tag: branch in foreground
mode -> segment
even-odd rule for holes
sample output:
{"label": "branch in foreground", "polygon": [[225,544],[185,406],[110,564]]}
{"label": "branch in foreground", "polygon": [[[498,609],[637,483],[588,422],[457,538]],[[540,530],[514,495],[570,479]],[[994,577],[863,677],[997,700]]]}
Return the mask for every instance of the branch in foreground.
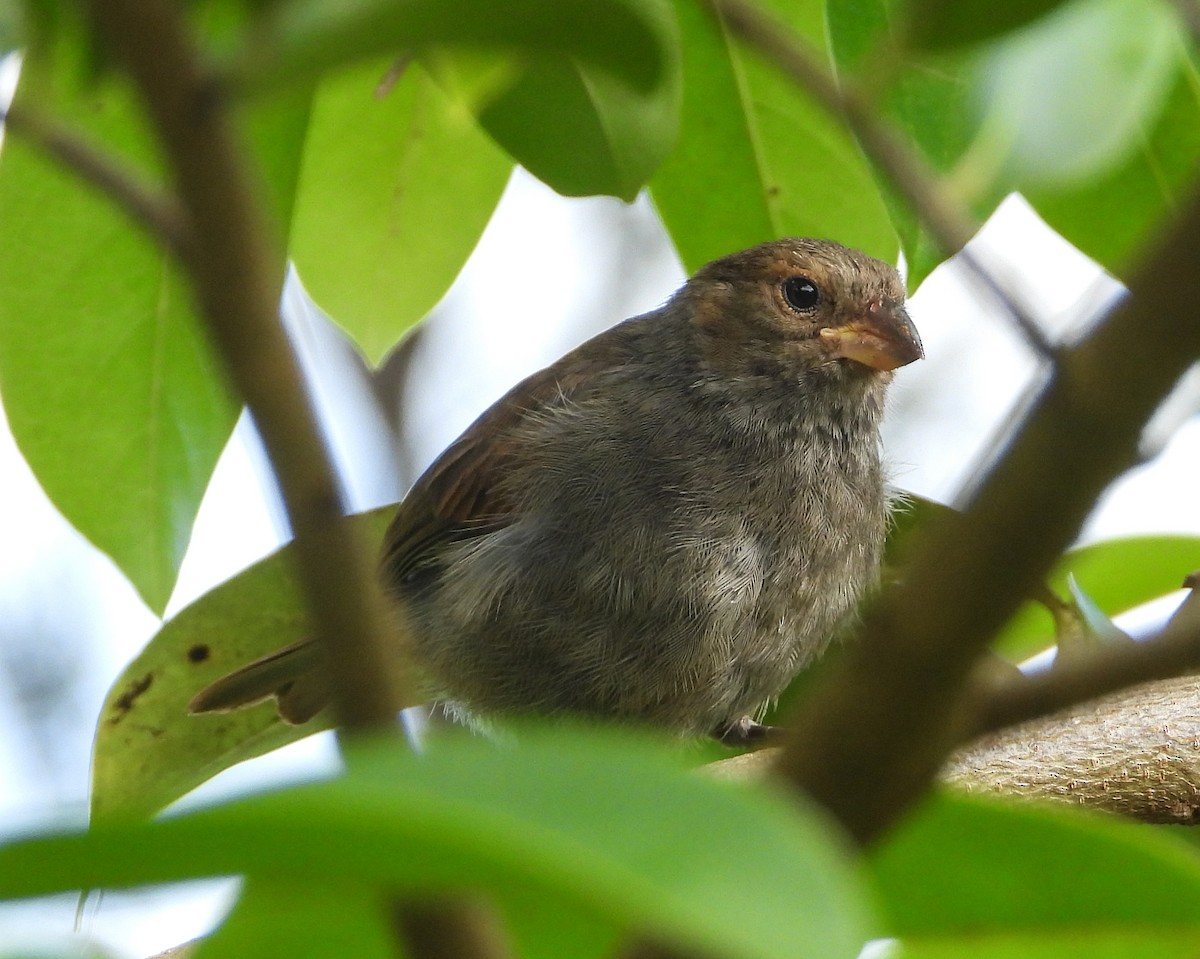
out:
{"label": "branch in foreground", "polygon": [[[131,75],[149,114],[194,232],[194,254],[185,262],[202,315],[236,389],[249,406],[270,457],[294,532],[300,580],[324,658],[338,721],[347,730],[395,728],[396,710],[403,700],[388,654],[387,609],[365,545],[342,519],[344,508],[296,360],[277,317],[284,258],[268,243],[269,230],[225,106],[185,28],[183,10],[169,0],[91,0],[90,13],[98,33]],[[485,948],[491,940],[466,941],[463,934],[479,927],[469,908],[451,902],[435,910],[420,904],[402,904],[399,934],[441,927],[446,938],[463,943],[462,959],[500,957],[504,951]],[[407,937],[415,956],[430,955],[427,939]]]}
{"label": "branch in foreground", "polygon": [[859,641],[851,643],[787,725],[797,733],[781,759],[780,774],[832,810],[861,842],[873,840],[926,788],[963,733],[968,679],[987,643],[1031,593],[1072,539],[1101,491],[1135,459],[1142,426],[1200,351],[1200,327],[1190,313],[1200,296],[1200,274],[1192,260],[1200,242],[1200,200],[1193,196],[1182,208],[1182,218],[1162,234],[1130,285],[1131,294],[1085,341],[1061,354],[1055,379],[1044,390],[1011,445],[960,516],[944,517],[913,541],[903,586],[885,591],[866,616]]}

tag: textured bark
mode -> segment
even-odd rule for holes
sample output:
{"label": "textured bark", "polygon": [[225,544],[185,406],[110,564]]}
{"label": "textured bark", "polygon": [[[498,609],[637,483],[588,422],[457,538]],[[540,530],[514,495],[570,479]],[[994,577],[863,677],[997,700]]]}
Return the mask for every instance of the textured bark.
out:
{"label": "textured bark", "polygon": [[1107,810],[1147,822],[1192,824],[1200,807],[1200,677],[1183,677],[1133,687],[1046,717],[1033,720],[987,735],[952,756],[943,774],[944,781],[972,792],[1054,801]]}
{"label": "textured bark", "polygon": [[[1200,677],[1193,676],[1146,683],[981,737],[952,755],[940,775],[942,783],[974,793],[1047,801],[1108,811],[1146,822],[1193,824],[1200,813]],[[715,775],[735,779],[755,778],[766,774],[780,750],[769,749],[728,759],[710,766]]]}

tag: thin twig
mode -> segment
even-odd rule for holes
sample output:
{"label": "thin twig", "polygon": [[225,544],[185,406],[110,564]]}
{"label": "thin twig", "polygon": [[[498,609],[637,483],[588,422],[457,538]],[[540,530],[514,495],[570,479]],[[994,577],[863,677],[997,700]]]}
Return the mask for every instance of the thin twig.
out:
{"label": "thin twig", "polygon": [[998,686],[994,685],[979,689],[961,732],[964,741],[1031,719],[1051,714],[1086,701],[1141,683],[1172,678],[1200,668],[1200,631],[1193,623],[1168,626],[1152,639],[1129,645],[1113,646],[1095,650],[1084,658],[1060,665],[1048,672],[1008,680]]}
{"label": "thin twig", "polygon": [[1035,320],[965,247],[977,229],[977,223],[954,201],[922,158],[879,116],[873,105],[850,84],[840,83],[797,35],[744,0],[705,0],[724,25],[814,97],[826,110],[845,121],[866,154],[880,169],[908,204],[946,258],[959,253],[964,264],[998,302],[1037,355],[1052,361],[1057,351]]}
{"label": "thin twig", "polygon": [[0,121],[10,133],[40,150],[74,173],[116,204],[134,223],[147,231],[181,262],[188,260],[191,254],[192,238],[185,214],[175,199],[127,171],[116,158],[56,121],[43,117],[23,106],[15,106],[6,111],[0,110]]}

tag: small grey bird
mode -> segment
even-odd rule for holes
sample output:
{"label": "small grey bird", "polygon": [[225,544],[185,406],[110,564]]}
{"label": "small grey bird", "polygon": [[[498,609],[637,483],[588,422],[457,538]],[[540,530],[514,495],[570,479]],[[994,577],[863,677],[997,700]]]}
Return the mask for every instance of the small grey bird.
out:
{"label": "small grey bird", "polygon": [[[382,548],[381,573],[388,591],[404,610],[429,694],[479,716],[572,713],[649,723],[676,732],[745,740],[763,729],[750,720],[827,646],[877,575],[888,518],[878,430],[891,371],[923,356],[919,336],[905,312],[902,280],[892,266],[832,242],[790,237],[733,254],[704,266],[662,308],[616,325],[515,386],[476,420],[423,474],[398,508]],[[275,696],[280,715],[290,723],[305,723],[327,703],[315,648],[299,642],[246,666],[205,688],[190,705],[193,712],[232,709]]]}

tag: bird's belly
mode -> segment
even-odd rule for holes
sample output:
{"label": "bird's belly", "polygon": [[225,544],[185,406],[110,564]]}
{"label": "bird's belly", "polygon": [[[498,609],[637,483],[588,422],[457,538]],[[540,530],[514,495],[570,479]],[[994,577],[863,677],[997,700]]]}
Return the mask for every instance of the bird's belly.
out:
{"label": "bird's belly", "polygon": [[423,661],[431,663],[448,696],[482,713],[576,713],[642,721],[688,733],[706,733],[743,714],[754,713],[822,650],[859,591],[861,571],[823,565],[817,577],[805,580],[801,570],[814,565],[811,557],[776,545],[739,522],[708,530],[693,517],[675,527],[621,532],[619,547],[600,536],[587,541],[560,530],[518,524],[468,547],[448,565],[454,571],[440,586],[441,600],[416,604],[417,632]]}

